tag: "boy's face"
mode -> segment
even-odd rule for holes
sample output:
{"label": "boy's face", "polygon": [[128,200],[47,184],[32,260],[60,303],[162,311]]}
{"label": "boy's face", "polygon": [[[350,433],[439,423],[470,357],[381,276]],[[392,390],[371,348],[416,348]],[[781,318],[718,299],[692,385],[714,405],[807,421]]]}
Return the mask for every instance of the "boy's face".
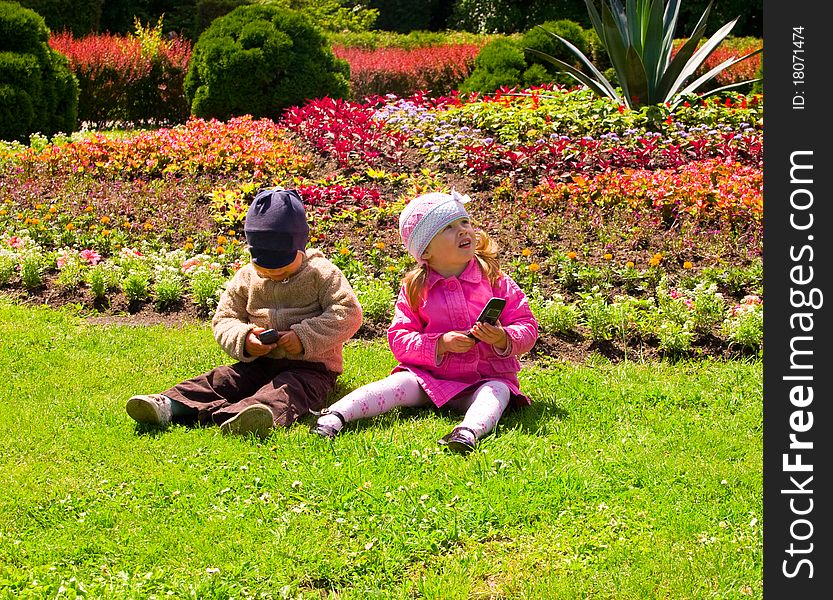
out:
{"label": "boy's face", "polygon": [[295,260],[290,264],[280,268],[272,269],[265,268],[252,263],[256,271],[261,277],[275,281],[284,281],[296,273],[300,267],[303,260],[304,254],[298,250]]}

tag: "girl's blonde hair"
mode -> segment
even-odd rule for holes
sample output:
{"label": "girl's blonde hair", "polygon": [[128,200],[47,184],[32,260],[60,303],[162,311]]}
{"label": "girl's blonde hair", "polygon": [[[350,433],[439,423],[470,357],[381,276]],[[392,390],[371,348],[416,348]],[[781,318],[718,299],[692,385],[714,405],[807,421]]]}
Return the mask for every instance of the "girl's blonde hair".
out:
{"label": "girl's blonde hair", "polygon": [[[475,257],[484,275],[493,286],[502,272],[497,258],[498,246],[484,230],[477,230],[477,245],[475,251]],[[407,273],[403,278],[403,282],[409,306],[414,310],[418,309],[425,292],[425,287],[428,271],[428,264],[422,263]]]}

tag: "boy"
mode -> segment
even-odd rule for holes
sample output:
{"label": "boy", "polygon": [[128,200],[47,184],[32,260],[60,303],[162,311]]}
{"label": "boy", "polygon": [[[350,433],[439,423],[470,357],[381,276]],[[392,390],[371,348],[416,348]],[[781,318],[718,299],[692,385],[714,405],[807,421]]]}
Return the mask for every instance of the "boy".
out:
{"label": "boy", "polygon": [[[362,311],[356,295],[342,272],[317,249],[306,249],[309,230],[302,201],[295,190],[276,189],[260,191],[249,208],[243,228],[252,260],[236,273],[223,293],[212,321],[214,336],[225,352],[238,361],[230,366],[222,365],[158,394],[133,396],[126,404],[127,413],[138,422],[165,426],[171,422],[217,424],[223,434],[267,436],[275,425],[289,426],[299,417],[322,408],[343,367],[342,344],[355,334],[362,322]],[[279,336],[274,343],[262,343],[257,336],[266,329],[277,329]]]}

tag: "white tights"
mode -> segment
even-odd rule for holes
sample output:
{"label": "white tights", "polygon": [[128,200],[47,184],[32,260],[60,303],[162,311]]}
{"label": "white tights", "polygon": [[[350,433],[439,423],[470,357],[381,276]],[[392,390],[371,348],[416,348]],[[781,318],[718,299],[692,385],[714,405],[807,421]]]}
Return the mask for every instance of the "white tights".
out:
{"label": "white tights", "polygon": [[[430,401],[414,375],[407,371],[399,371],[383,379],[358,388],[331,405],[328,410],[340,413],[346,422],[378,415],[398,406],[417,407],[431,405]],[[504,383],[497,381],[487,381],[478,387],[473,393],[454,399],[448,403],[448,407],[457,412],[464,413],[464,418],[459,426],[474,430],[477,440],[493,430],[507,406],[511,396],[509,388]],[[342,425],[338,417],[332,414],[324,414],[318,420],[318,424],[340,431]]]}

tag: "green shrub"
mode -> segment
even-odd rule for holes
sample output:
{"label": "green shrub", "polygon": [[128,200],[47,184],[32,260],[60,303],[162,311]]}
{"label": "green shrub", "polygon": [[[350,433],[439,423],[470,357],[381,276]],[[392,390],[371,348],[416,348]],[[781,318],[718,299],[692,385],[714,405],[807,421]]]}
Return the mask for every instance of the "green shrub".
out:
{"label": "green shrub", "polygon": [[307,99],[328,96],[342,99],[349,95],[349,67],[346,61],[336,59],[322,34],[301,13],[266,5],[241,6],[214,21],[195,44],[185,82],[185,91],[193,114],[198,117],[223,119],[249,114],[256,118],[279,118],[284,109],[301,104]]}
{"label": "green shrub", "polygon": [[201,34],[217,19],[227,14],[239,6],[251,4],[251,0],[196,0],[195,11],[193,35],[194,39],[198,39]]}
{"label": "green shrub", "polygon": [[575,55],[560,41],[549,34],[554,33],[566,39],[587,55],[589,46],[587,39],[586,31],[576,22],[565,19],[555,21],[548,21],[525,32],[521,39],[520,45],[524,49],[526,62],[528,66],[539,65],[544,66],[549,76],[549,80],[563,85],[572,86],[577,84],[576,80],[566,73],[559,70],[553,63],[543,60],[527,50],[529,48],[542,52],[579,67],[581,66]]}
{"label": "green shrub", "polygon": [[511,87],[523,85],[523,75],[527,68],[523,51],[517,43],[508,38],[497,38],[486,44],[475,59],[475,67],[470,76],[460,85],[460,91],[466,93],[476,92],[485,93],[492,93],[500,87]]}
{"label": "green shrub", "polygon": [[49,135],[59,132],[69,132],[76,129],[78,98],[78,83],[69,70],[67,58],[48,47],[49,32],[42,17],[33,11],[22,7],[18,4],[0,0],[0,139],[23,141],[32,133],[39,132]]}

